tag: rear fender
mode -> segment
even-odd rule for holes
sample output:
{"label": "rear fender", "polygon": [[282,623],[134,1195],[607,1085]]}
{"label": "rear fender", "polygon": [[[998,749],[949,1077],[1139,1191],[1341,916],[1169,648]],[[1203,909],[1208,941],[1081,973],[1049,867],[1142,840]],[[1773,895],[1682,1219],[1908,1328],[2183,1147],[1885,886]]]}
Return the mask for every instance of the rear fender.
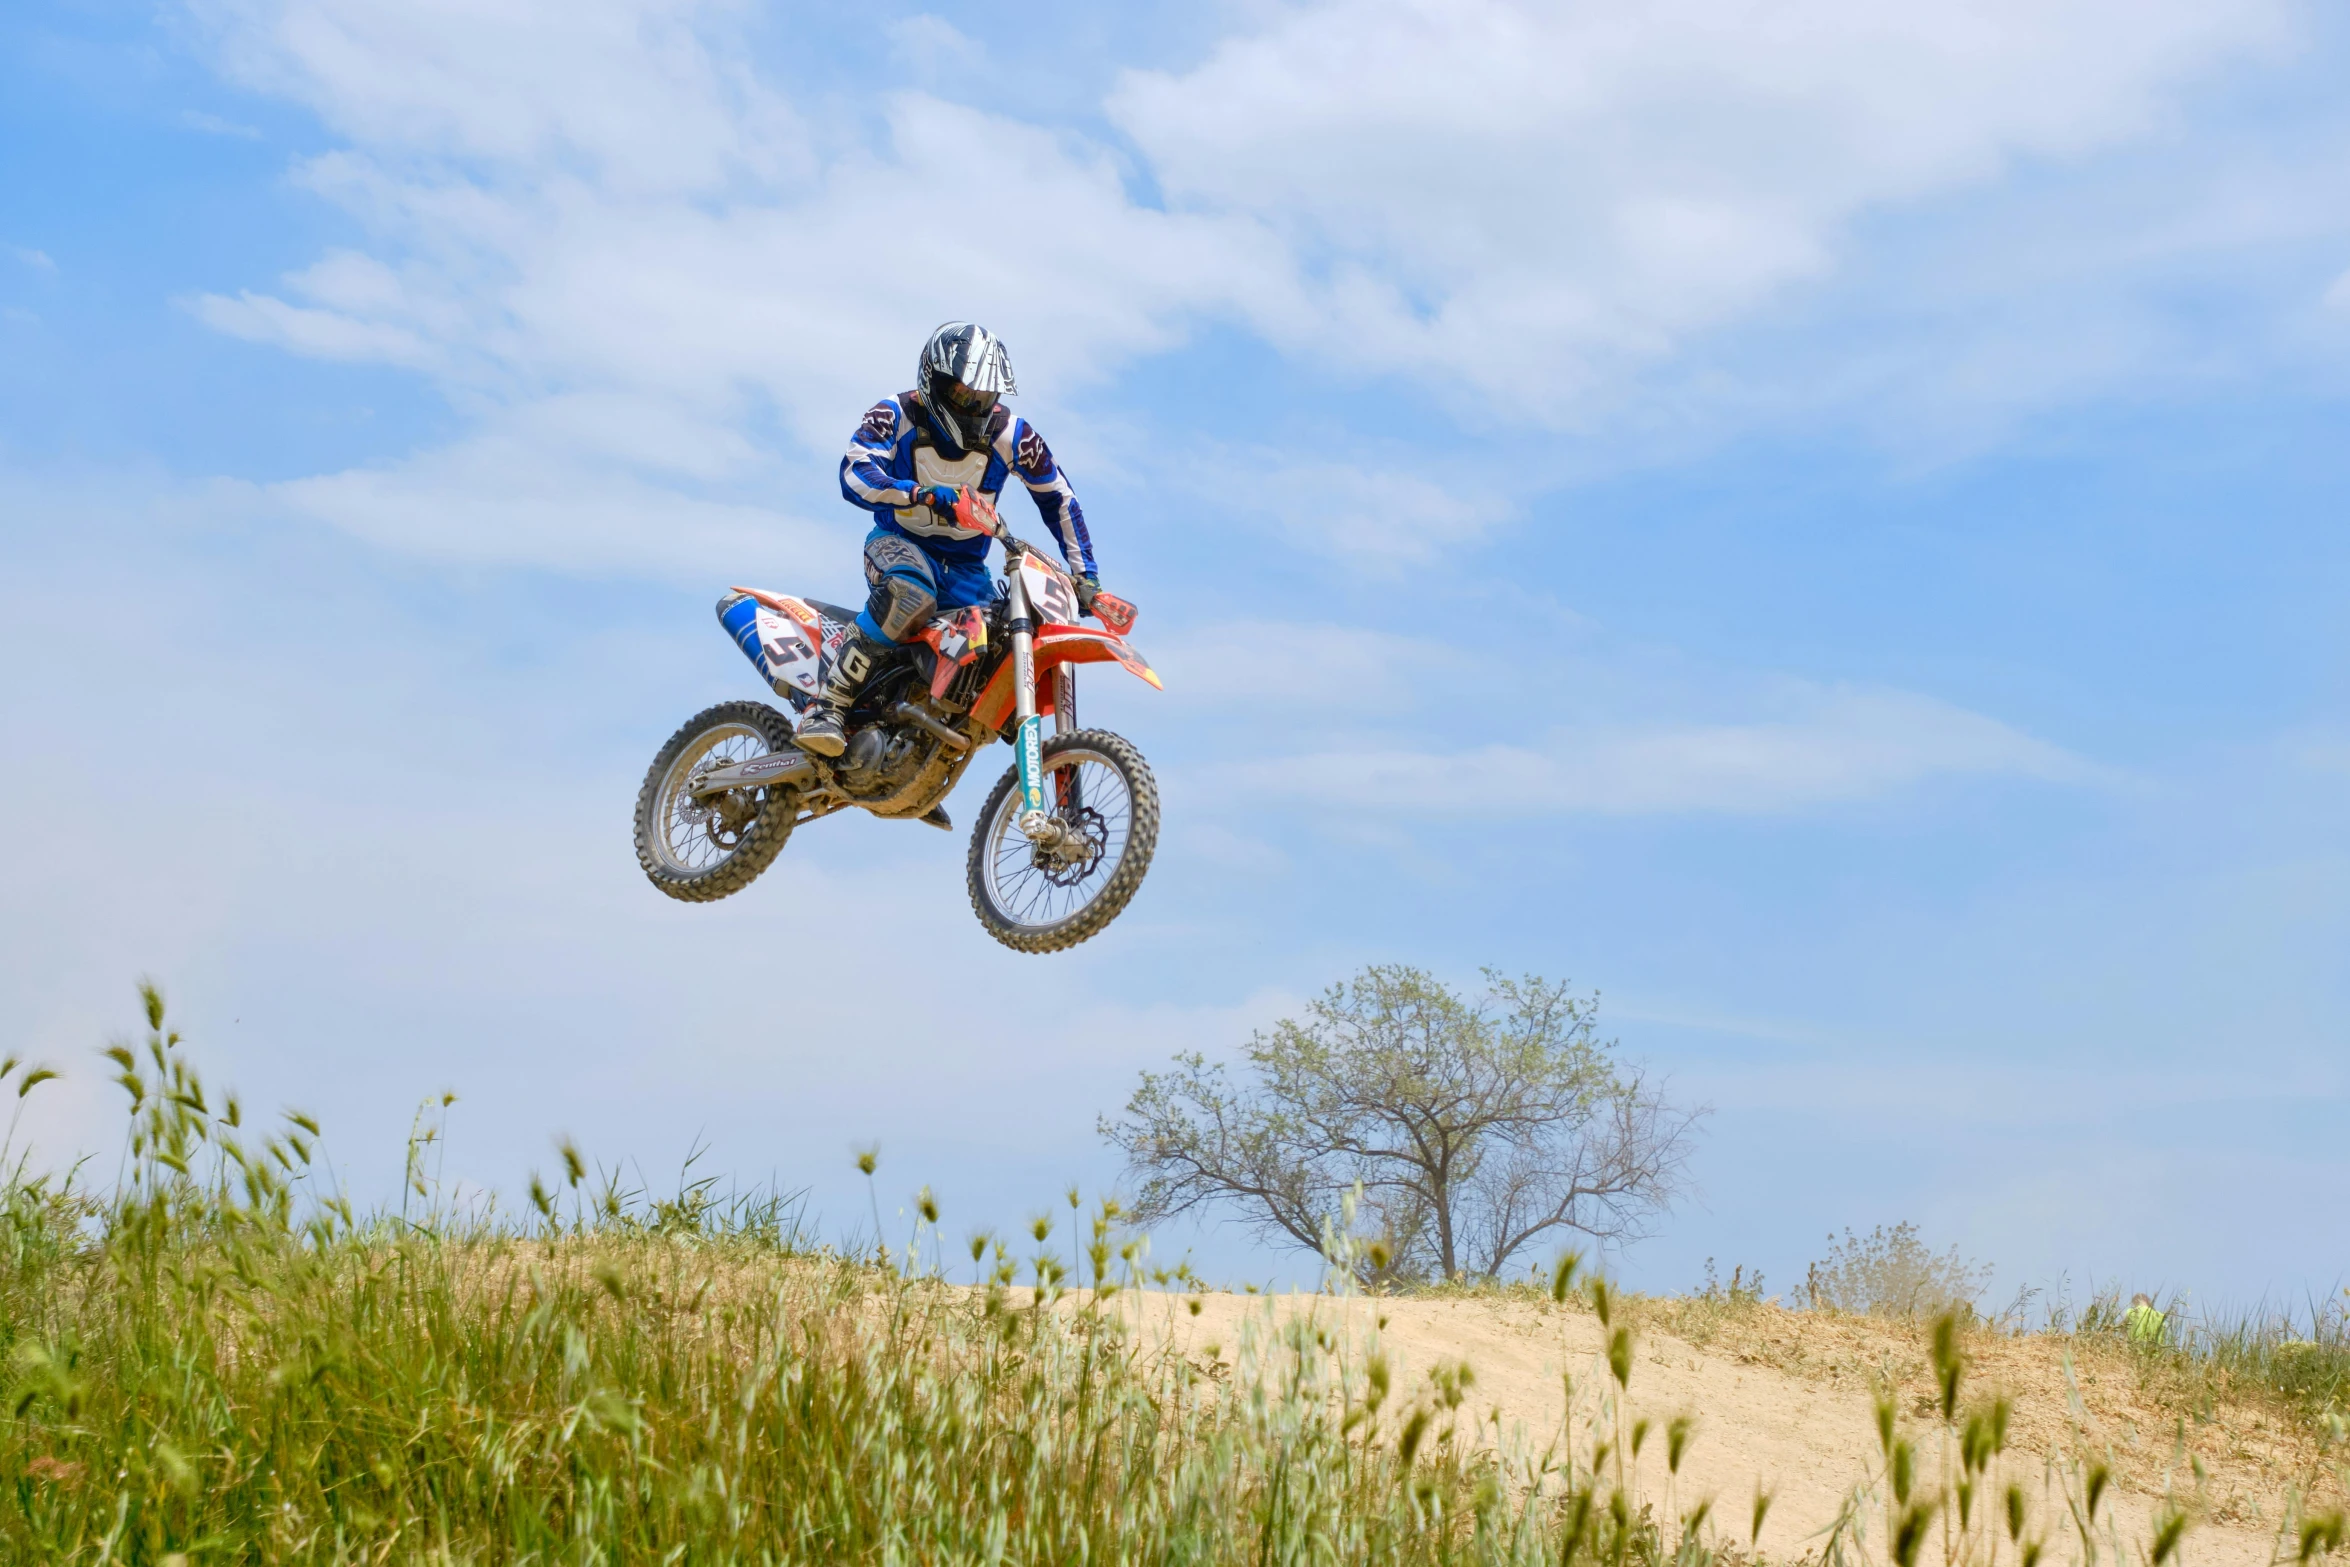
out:
{"label": "rear fender", "polygon": [[[1114,661],[1155,688],[1163,690],[1163,682],[1143,656],[1117,635],[1080,626],[1044,623],[1035,632],[1034,645],[1038,713],[1053,714],[1055,683],[1048,676],[1057,666]],[[996,671],[972,708],[973,716],[995,730],[1008,724],[1015,706],[1013,661],[1007,657]]]}
{"label": "rear fender", "polygon": [[846,626],[827,617],[806,600],[738,586],[718,603],[717,614],[723,626],[773,689],[799,707],[812,699],[821,683],[826,660],[845,636]]}

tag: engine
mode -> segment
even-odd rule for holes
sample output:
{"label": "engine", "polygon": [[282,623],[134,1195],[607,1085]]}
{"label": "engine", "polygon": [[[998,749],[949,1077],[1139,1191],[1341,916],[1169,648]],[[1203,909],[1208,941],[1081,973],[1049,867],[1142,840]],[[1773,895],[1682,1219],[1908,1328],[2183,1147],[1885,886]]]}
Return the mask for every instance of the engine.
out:
{"label": "engine", "polygon": [[838,767],[844,782],[859,794],[885,792],[901,783],[921,759],[923,735],[904,727],[874,722],[853,734]]}

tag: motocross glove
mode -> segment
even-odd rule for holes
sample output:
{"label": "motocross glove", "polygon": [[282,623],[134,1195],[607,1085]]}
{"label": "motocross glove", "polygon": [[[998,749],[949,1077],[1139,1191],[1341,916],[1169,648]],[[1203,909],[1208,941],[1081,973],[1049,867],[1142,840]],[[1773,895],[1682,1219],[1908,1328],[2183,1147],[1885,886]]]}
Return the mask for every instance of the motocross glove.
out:
{"label": "motocross glove", "polygon": [[1102,590],[1097,576],[1082,576],[1074,579],[1074,586],[1080,613],[1087,616],[1093,615],[1096,598]]}
{"label": "motocross glove", "polygon": [[921,486],[914,491],[913,504],[927,506],[943,517],[953,516],[957,504],[958,491],[955,487],[943,485]]}

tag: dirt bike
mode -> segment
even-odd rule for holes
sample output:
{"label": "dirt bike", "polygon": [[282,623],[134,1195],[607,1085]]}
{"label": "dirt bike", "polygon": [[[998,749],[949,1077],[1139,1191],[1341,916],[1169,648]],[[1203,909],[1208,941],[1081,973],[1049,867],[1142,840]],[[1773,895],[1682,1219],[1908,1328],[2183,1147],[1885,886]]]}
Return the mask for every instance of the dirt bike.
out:
{"label": "dirt bike", "polygon": [[[760,701],[720,702],[689,719],[657,753],[637,799],[634,837],[639,862],[654,885],[675,899],[707,903],[741,890],[770,865],[796,827],[847,808],[950,828],[941,804],[984,744],[1000,738],[1015,746],[1015,759],[980,808],[966,862],[973,911],[996,940],[1023,953],[1062,951],[1100,933],[1131,901],[1154,855],[1160,817],[1156,782],[1140,753],[1118,734],[1076,726],[1075,665],[1114,661],[1158,689],[1161,679],[1124,638],[1138,612],[1125,600],[1086,587],[1008,530],[974,491],[972,512],[1006,551],[1006,582],[991,605],[944,611],[879,660],[848,715],[846,750],[831,761],[797,749],[787,715]],[[719,619],[780,696],[804,714],[823,687],[857,611],[817,600],[736,587],[718,605]],[[1041,716],[1050,714],[1056,732],[1044,739]],[[1106,629],[1078,624],[1088,614]]]}

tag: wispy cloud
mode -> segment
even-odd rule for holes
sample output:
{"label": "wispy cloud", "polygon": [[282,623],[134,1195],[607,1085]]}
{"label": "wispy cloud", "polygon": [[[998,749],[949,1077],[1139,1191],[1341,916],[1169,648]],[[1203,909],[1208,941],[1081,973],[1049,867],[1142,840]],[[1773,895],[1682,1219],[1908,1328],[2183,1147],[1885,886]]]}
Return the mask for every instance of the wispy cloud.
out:
{"label": "wispy cloud", "polygon": [[[2112,783],[2110,771],[1999,720],[1923,693],[1670,661],[1666,666],[1568,614],[1550,628],[1544,658],[1467,620],[1448,633],[1413,624],[1341,625],[1255,620],[1202,625],[1152,648],[1178,712],[1211,714],[1241,760],[1211,767],[1202,798],[1299,803],[1405,823],[1427,816],[1770,814],[1877,798],[1938,778],[2012,778],[2064,785]],[[1433,714],[1449,735],[1514,737],[1450,750],[1412,743],[1398,715]]]}
{"label": "wispy cloud", "polygon": [[1216,770],[1220,791],[1232,798],[1310,800],[1338,809],[1415,816],[1634,815],[1679,813],[1768,814],[1875,798],[1939,776],[2010,777],[2058,783],[2086,782],[2096,771],[2077,757],[1992,719],[1911,692],[1819,687],[1785,704],[1800,709],[1784,716],[1736,723],[1566,727],[1530,743],[1492,744],[1447,753],[1373,743],[1230,764]]}
{"label": "wispy cloud", "polygon": [[926,13],[890,21],[885,30],[893,51],[924,83],[937,84],[943,79],[965,78],[985,65],[986,52],[977,42],[945,20]]}
{"label": "wispy cloud", "polygon": [[[2215,70],[2289,53],[2300,13],[2289,0],[2000,0],[1884,8],[1851,0],[1721,13],[1433,0],[1340,0],[1247,16],[1192,68],[1131,71],[1108,85],[1106,108],[1128,143],[901,90],[847,108],[795,98],[748,62],[733,6],[659,0],[375,7],[348,0],[218,0],[202,10],[234,78],[312,107],[343,147],[300,166],[300,178],[366,224],[369,253],[195,306],[216,329],[319,357],[380,361],[433,375],[465,408],[508,413],[546,394],[675,400],[741,428],[773,416],[810,452],[838,442],[843,413],[901,375],[906,345],[939,319],[979,311],[1015,345],[1036,408],[1226,323],[1334,378],[1399,377],[1461,413],[1464,432],[1719,428],[1804,400],[1867,408],[1968,384],[1992,402],[2116,382],[2144,363],[2192,359],[2119,333],[2076,344],[2040,313],[1945,308],[1978,279],[1915,284],[1896,306],[1934,325],[1898,356],[1870,329],[1815,332],[1833,351],[1790,393],[1783,369],[1708,351],[1848,265],[1862,220],[1994,186],[2011,167],[2074,164],[2147,137]],[[1342,452],[1291,460],[1252,493],[1288,538],[1393,567],[1508,521],[1511,498],[1561,482],[1572,464],[1534,465],[1487,505],[1438,472]],[[977,166],[1015,223],[908,226]],[[916,18],[890,33],[899,54],[952,76],[977,46],[945,24]],[[1136,197],[1137,172],[1167,195],[1163,206]]]}
{"label": "wispy cloud", "polygon": [[706,584],[772,572],[781,580],[825,564],[837,571],[838,529],[823,528],[768,507],[683,494],[673,487],[650,483],[624,465],[594,461],[520,424],[424,453],[409,461],[272,484],[264,492],[282,507],[388,550],[461,565],[536,566],[558,561],[572,573]]}
{"label": "wispy cloud", "polygon": [[193,311],[205,324],[231,336],[276,346],[307,357],[387,364],[430,371],[445,362],[441,348],[406,328],[385,322],[360,319],[340,311],[296,306],[278,298],[246,292],[232,298],[216,295],[202,295],[190,303]]}
{"label": "wispy cloud", "polygon": [[2286,737],[2284,744],[2285,755],[2298,765],[2311,771],[2350,777],[2350,731],[2339,728],[2314,728]]}
{"label": "wispy cloud", "polygon": [[262,139],[262,132],[256,127],[232,121],[207,111],[189,109],[181,113],[180,123],[188,129],[208,135],[256,141]]}
{"label": "wispy cloud", "polygon": [[35,270],[50,273],[57,272],[57,263],[43,251],[29,247],[11,246],[9,251],[19,262]]}
{"label": "wispy cloud", "polygon": [[1496,485],[1478,463],[1447,470],[1442,461],[1462,462],[1457,444],[1418,464],[1399,451],[1367,449],[1368,443],[1333,438],[1308,457],[1272,448],[1227,448],[1208,443],[1186,444],[1179,467],[1166,475],[1166,482],[1194,491],[1223,511],[1272,524],[1285,539],[1308,552],[1373,573],[1389,576],[1478,539],[1513,520],[1530,486]]}
{"label": "wispy cloud", "polygon": [[1436,639],[1402,634],[1384,627],[1263,620],[1216,622],[1155,643],[1152,655],[1170,676],[1169,699],[1201,710],[1236,716],[1252,714],[1285,729],[1336,719],[1353,720],[1393,709],[1417,688],[1451,683],[1475,663],[1472,653]]}
{"label": "wispy cloud", "polygon": [[1260,322],[1274,340],[1373,370],[1421,373],[1542,422],[1577,423],[1621,392],[1626,376],[1680,353],[1703,334],[1752,317],[1791,286],[1834,274],[1861,215],[1992,183],[2019,160],[2071,160],[2145,136],[2182,89],[2230,60],[2279,58],[2290,46],[2297,12],[2282,0],[2074,0],[1912,4],[1892,13],[1861,0],[1807,0],[1768,8],[1529,6],[1498,0],[1327,0],[1275,12],[1224,40],[1195,68],[1129,73],[1108,101],[1178,208],[1263,222],[1316,260],[1295,312]]}

